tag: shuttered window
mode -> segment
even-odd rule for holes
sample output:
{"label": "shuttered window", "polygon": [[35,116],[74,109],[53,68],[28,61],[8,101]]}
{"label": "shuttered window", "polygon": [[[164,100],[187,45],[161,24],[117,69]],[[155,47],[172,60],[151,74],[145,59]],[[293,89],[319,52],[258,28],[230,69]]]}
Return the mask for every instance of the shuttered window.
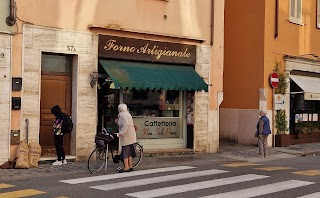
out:
{"label": "shuttered window", "polygon": [[290,0],[290,5],[289,14],[290,12],[289,20],[290,22],[302,25],[302,0]]}

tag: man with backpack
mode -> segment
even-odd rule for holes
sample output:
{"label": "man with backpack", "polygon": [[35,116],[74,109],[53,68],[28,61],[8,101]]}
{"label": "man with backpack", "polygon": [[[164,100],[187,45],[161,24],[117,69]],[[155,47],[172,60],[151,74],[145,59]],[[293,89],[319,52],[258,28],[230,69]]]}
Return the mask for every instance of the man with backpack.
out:
{"label": "man with backpack", "polygon": [[54,162],[53,161],[52,165],[58,165],[67,164],[67,162],[65,158],[65,152],[63,146],[63,137],[65,133],[70,133],[72,130],[73,125],[70,116],[69,116],[64,113],[63,113],[58,105],[56,105],[51,109],[51,113],[55,115],[56,117],[53,124],[54,139],[57,156],[58,159]]}

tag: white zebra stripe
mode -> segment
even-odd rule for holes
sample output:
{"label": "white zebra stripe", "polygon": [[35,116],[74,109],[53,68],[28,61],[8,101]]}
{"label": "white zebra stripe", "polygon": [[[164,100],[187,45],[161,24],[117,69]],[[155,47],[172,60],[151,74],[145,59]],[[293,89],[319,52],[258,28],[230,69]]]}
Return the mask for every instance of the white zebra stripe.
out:
{"label": "white zebra stripe", "polygon": [[252,174],[248,174],[246,175],[237,176],[231,177],[218,179],[200,182],[190,183],[191,184],[180,185],[162,188],[151,190],[143,191],[132,193],[127,194],[125,195],[140,198],[150,198],[157,197],[179,193],[181,193],[195,190],[199,190],[209,188],[226,185],[255,180],[267,178],[270,176]]}
{"label": "white zebra stripe", "polygon": [[230,192],[217,194],[203,197],[201,198],[249,198],[273,193],[285,190],[291,189],[308,185],[314,184],[314,182],[301,181],[297,180],[288,180],[290,181],[286,181],[260,186],[244,189]]}
{"label": "white zebra stripe", "polygon": [[319,198],[320,196],[320,192],[315,192],[317,193],[314,193],[307,195],[299,197],[296,198]]}
{"label": "white zebra stripe", "polygon": [[145,185],[159,183],[163,182],[172,181],[183,179],[198,177],[223,173],[230,172],[228,171],[214,169],[212,170],[208,170],[192,172],[176,174],[172,175],[161,176],[152,178],[140,179],[138,180],[130,181],[115,183],[103,185],[89,187],[91,188],[105,191],[132,187]]}
{"label": "white zebra stripe", "polygon": [[196,167],[186,166],[177,166],[175,167],[162,168],[143,170],[139,171],[127,172],[119,174],[120,173],[115,174],[105,175],[96,176],[88,177],[74,179],[64,180],[59,181],[61,182],[71,184],[76,184],[92,182],[98,181],[102,181],[114,179],[129,177],[143,175],[157,173],[173,171],[192,169]]}

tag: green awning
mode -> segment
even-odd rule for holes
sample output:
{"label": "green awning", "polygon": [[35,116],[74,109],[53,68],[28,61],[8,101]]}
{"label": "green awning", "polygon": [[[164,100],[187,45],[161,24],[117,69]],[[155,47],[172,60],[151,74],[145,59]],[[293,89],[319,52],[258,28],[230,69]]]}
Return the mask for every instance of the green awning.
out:
{"label": "green awning", "polygon": [[130,62],[123,61],[105,60],[100,59],[100,63],[108,74],[114,82],[116,87],[126,88],[133,89],[131,88],[142,89],[154,89],[177,90],[182,90],[199,91],[203,90],[208,91],[208,85],[204,81],[195,71],[192,67],[178,65],[156,64],[152,63]]}

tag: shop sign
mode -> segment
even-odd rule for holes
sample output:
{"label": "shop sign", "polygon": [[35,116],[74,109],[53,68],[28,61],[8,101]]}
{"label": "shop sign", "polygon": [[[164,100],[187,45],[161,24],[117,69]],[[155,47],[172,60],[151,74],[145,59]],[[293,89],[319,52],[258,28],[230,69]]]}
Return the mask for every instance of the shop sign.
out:
{"label": "shop sign", "polygon": [[320,100],[320,93],[304,93],[304,100]]}
{"label": "shop sign", "polygon": [[285,109],[285,105],[284,96],[283,94],[275,94],[275,103],[274,101],[275,106],[275,110],[283,110]]}
{"label": "shop sign", "polygon": [[137,127],[137,138],[140,139],[149,139],[168,138],[178,138],[180,135],[180,118],[174,118],[154,117],[142,117],[140,118],[133,118],[134,123]]}
{"label": "shop sign", "polygon": [[163,42],[147,40],[121,37],[112,36],[104,35],[99,35],[99,45],[98,50],[99,58],[123,59],[126,60],[134,60],[151,62],[172,63],[194,65],[196,62],[196,46],[176,43]]}

